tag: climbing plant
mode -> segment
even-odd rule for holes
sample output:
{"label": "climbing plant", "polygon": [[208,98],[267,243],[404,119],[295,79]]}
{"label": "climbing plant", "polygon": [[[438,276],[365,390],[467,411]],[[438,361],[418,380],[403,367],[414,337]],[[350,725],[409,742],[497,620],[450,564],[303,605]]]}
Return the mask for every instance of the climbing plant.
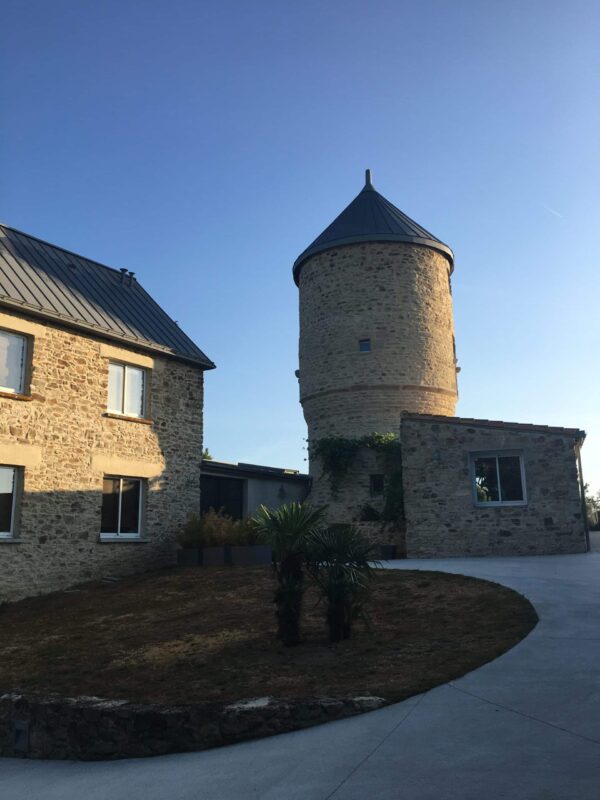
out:
{"label": "climbing plant", "polygon": [[384,490],[384,507],[380,517],[382,521],[393,522],[402,526],[404,519],[404,509],[402,479],[401,445],[396,435],[392,433],[372,433],[359,438],[335,437],[325,437],[310,443],[310,456],[319,460],[325,475],[329,478],[332,494],[336,496],[344,479],[351,467],[358,452],[362,448],[369,449],[383,456],[383,466],[385,475]]}

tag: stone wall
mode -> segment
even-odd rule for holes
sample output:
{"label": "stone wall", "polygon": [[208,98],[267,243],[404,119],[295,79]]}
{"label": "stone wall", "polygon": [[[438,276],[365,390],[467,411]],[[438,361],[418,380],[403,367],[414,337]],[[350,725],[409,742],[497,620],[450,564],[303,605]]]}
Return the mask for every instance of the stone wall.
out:
{"label": "stone wall", "polygon": [[[453,318],[448,259],[430,248],[404,243],[357,243],[316,254],[303,265],[299,278],[300,318],[299,375],[300,398],[308,428],[309,443],[324,437],[339,436],[358,438],[371,433],[399,432],[402,411],[452,415],[455,410],[457,391]],[[340,504],[320,482],[319,464],[310,463],[313,490],[309,499],[314,503],[328,502],[335,518]],[[353,507],[366,501],[363,484],[369,477],[358,473],[356,485],[347,487],[352,495],[356,489]],[[371,352],[359,352],[360,339],[371,339]]]}
{"label": "stone wall", "polygon": [[[309,429],[309,438],[335,435],[360,436],[373,432],[399,431],[401,411],[454,414],[457,394],[453,337],[454,333],[448,259],[432,249],[404,243],[366,243],[347,246],[317,254],[303,264],[299,282],[300,316],[299,377],[301,401]],[[371,353],[359,352],[358,341],[371,339]]]}
{"label": "stone wall", "polygon": [[[576,460],[576,438],[573,431],[524,425],[492,424],[485,421],[453,419],[433,420],[409,416],[402,421],[401,433],[406,524],[407,557],[435,557],[481,555],[523,555],[585,552],[587,547]],[[527,500],[524,506],[485,507],[475,506],[469,454],[479,451],[515,451],[523,455]]]}
{"label": "stone wall", "polygon": [[200,750],[299,729],[376,709],[387,704],[387,700],[372,695],[340,698],[320,697],[283,699],[262,698],[234,703],[199,703],[175,707],[131,704],[125,701],[111,701],[94,698],[30,698],[14,693],[0,694],[0,756],[57,759],[98,760],[162,755],[167,753]]}
{"label": "stone wall", "polygon": [[[2,312],[0,326],[30,335],[32,343],[30,398],[23,400],[0,396],[0,463],[23,467],[23,495],[18,503],[17,534],[14,540],[0,540],[0,602],[54,590],[108,575],[121,575],[175,562],[175,533],[189,512],[199,510],[199,482],[202,440],[203,373],[200,369],[167,357],[155,356],[127,347],[116,346],[85,335]],[[147,488],[142,538],[138,541],[99,542],[103,477],[104,473],[145,478]],[[108,361],[110,357],[148,367],[150,376],[150,423],[107,417]]]}

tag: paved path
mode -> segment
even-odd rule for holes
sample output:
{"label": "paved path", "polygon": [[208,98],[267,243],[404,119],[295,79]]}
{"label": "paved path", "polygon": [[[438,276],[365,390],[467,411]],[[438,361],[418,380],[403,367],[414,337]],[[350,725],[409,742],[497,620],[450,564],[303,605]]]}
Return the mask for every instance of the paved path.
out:
{"label": "paved path", "polygon": [[282,800],[526,800],[600,800],[600,551],[585,555],[526,558],[465,559],[395,562],[398,568],[437,569],[489,578],[513,587],[531,599],[542,619],[534,631],[510,652],[461,679],[380,711],[298,732],[206,752],[118,762],[88,763],[0,760],[0,800]]}

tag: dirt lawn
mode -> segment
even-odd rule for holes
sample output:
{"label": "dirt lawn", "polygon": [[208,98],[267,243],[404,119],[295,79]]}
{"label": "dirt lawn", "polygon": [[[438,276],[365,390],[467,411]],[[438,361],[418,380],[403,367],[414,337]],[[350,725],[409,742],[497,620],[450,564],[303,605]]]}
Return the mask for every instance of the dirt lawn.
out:
{"label": "dirt lawn", "polygon": [[529,602],[509,588],[468,577],[425,571],[379,571],[374,583],[371,627],[357,622],[353,640],[332,646],[327,641],[323,608],[310,590],[305,597],[302,645],[286,649],[274,637],[273,577],[270,568],[199,568],[165,570],[115,582],[86,584],[73,592],[61,592],[0,607],[0,691],[20,690],[76,696],[85,695],[150,703],[179,704],[205,700],[229,701],[269,695],[274,697],[333,696],[372,694],[396,701],[460,676],[511,648],[533,628],[538,618]]}

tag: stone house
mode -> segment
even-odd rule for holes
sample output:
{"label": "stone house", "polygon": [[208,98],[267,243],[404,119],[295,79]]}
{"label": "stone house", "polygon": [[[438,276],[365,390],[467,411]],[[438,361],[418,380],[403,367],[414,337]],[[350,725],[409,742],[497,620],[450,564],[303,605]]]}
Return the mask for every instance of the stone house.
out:
{"label": "stone house", "polygon": [[174,562],[176,532],[188,513],[200,511],[199,487],[203,433],[203,374],[215,365],[179,328],[125,269],[115,270],[5,226],[0,226],[0,602],[58,589],[89,579],[116,576]]}
{"label": "stone house", "polygon": [[589,548],[579,450],[586,435],[580,430],[456,417],[458,367],[452,305],[453,252],[448,246],[393,205],[374,189],[368,169],[364,189],[294,262],[293,276],[299,290],[300,329],[298,377],[301,403],[308,429],[309,469],[312,480],[309,502],[328,506],[330,521],[361,523],[370,536],[382,544],[396,543],[398,553],[410,556],[442,556],[582,552]]}

